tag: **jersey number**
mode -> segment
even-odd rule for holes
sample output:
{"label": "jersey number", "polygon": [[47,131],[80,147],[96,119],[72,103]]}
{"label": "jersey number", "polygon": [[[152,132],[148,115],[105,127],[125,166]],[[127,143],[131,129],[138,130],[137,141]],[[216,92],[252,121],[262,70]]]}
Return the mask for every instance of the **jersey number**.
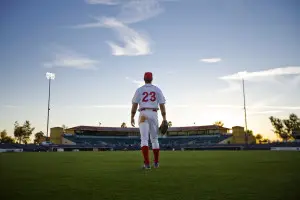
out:
{"label": "jersey number", "polygon": [[150,95],[151,96],[150,101],[152,101],[152,102],[156,100],[156,93],[154,92],[149,92],[151,93],[145,92],[143,94],[144,96],[142,100],[144,102],[148,102],[149,101],[148,96]]}

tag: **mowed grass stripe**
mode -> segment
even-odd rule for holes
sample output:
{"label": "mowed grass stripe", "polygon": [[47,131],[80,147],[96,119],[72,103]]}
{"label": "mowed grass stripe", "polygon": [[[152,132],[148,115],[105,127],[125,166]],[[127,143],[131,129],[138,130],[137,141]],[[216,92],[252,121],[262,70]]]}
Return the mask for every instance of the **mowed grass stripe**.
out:
{"label": "mowed grass stripe", "polygon": [[141,169],[142,163],[141,152],[62,152],[40,153],[16,153],[0,154],[1,168],[1,196],[5,199],[20,199],[24,198],[31,199],[65,199],[69,198],[73,200],[80,199],[119,199],[142,200],[153,199],[157,200],[182,199],[202,199],[206,200],[221,199],[234,199],[238,200],[259,199],[275,199],[282,200],[297,199],[299,179],[300,157],[300,152],[245,151],[187,151],[183,152],[177,151],[173,152],[169,151],[161,152],[161,168],[147,171]]}

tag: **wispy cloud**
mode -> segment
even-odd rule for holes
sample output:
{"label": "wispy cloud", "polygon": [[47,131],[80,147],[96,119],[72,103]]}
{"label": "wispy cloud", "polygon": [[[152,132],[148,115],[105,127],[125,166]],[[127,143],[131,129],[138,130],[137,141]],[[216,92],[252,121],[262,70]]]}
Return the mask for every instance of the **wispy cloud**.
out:
{"label": "wispy cloud", "polygon": [[126,80],[128,80],[133,83],[136,84],[137,87],[140,87],[145,84],[144,81],[141,81],[129,78],[130,77],[126,77]]}
{"label": "wispy cloud", "polygon": [[[279,106],[263,105],[249,105],[251,106],[246,106],[247,109],[268,109],[285,110],[300,110],[300,106]],[[221,105],[209,105],[206,107],[217,108],[227,108],[237,109],[241,109],[245,108],[241,105],[225,105],[219,104]]]}
{"label": "wispy cloud", "polygon": [[103,27],[103,24],[101,19],[99,18],[94,18],[93,16],[93,19],[95,22],[88,23],[82,24],[71,26],[69,27],[71,28],[78,29],[93,28],[98,28]]}
{"label": "wispy cloud", "polygon": [[224,93],[228,92],[241,91],[242,89],[242,83],[240,82],[238,82],[234,80],[226,80],[226,81],[228,85],[226,88],[223,88],[219,89],[219,92],[223,92]]}
{"label": "wispy cloud", "polygon": [[262,78],[264,78],[260,80],[266,80],[264,79],[278,76],[293,75],[300,75],[300,67],[298,66],[288,66],[290,67],[275,68],[267,70],[251,72],[244,71],[229,75],[221,77],[220,78],[220,79],[227,80],[240,80],[243,78],[246,80],[253,80]]}
{"label": "wispy cloud", "polygon": [[144,0],[140,1],[134,0],[132,0],[127,2],[122,5],[120,14],[116,17],[118,20],[128,24],[133,23],[135,23],[150,19],[164,12],[164,10],[159,0]]}
{"label": "wispy cloud", "polygon": [[119,45],[114,42],[110,41],[106,43],[111,47],[112,55],[119,56],[136,56],[147,55],[152,53],[150,49],[150,42],[149,38],[144,35],[141,34],[130,28],[121,22],[113,18],[103,18],[103,26],[112,29],[117,35],[119,39],[122,43],[122,45]]}
{"label": "wispy cloud", "polygon": [[[85,105],[81,106],[83,105],[76,106],[72,105],[74,106],[67,106],[67,108],[74,109],[74,108],[91,109],[129,109],[131,108],[131,104],[104,104],[102,105]],[[189,106],[187,105],[168,105],[168,108],[186,108]]]}
{"label": "wispy cloud", "polygon": [[64,48],[60,48],[54,54],[53,59],[52,61],[43,63],[43,66],[47,68],[51,68],[58,67],[67,68],[84,69],[82,70],[91,69],[97,69],[97,64],[98,66],[99,62],[98,60],[94,60],[78,53],[72,50]]}
{"label": "wispy cloud", "polygon": [[87,106],[90,108],[129,108],[132,106],[130,104],[126,105],[125,104],[123,105],[97,105]]}
{"label": "wispy cloud", "polygon": [[[267,115],[280,113],[292,110],[294,111],[296,110],[300,110],[300,106],[278,106],[260,105],[248,105],[250,106],[246,106],[247,111],[247,115]],[[237,110],[244,111],[244,107],[241,105],[209,105],[206,107],[212,108],[232,110]]]}
{"label": "wispy cloud", "polygon": [[120,8],[120,12],[116,16],[112,17],[106,17],[102,16],[94,17],[92,18],[96,21],[93,22],[72,26],[72,28],[80,29],[89,28],[105,28],[103,27],[110,28],[116,32],[121,44],[116,44],[115,42],[109,41],[106,43],[111,47],[112,55],[119,56],[137,56],[153,54],[150,47],[150,38],[144,34],[139,33],[127,25],[147,20],[161,14],[164,10],[162,6],[162,2],[169,1],[173,0],[86,0],[86,3],[93,4],[118,5]]}
{"label": "wispy cloud", "polygon": [[[118,5],[120,10],[119,13],[115,17],[117,20],[122,22],[123,23],[128,24],[140,22],[154,17],[164,12],[164,9],[161,2],[168,1],[166,0],[84,0],[86,1],[86,3],[95,5],[98,4],[111,5],[109,6],[115,5],[113,6]],[[99,25],[97,22],[93,24],[90,24],[81,25],[81,27],[96,27]]]}
{"label": "wispy cloud", "polygon": [[257,115],[272,114],[281,113],[284,111],[282,110],[268,110],[266,111],[253,111],[255,112],[251,111],[247,113],[250,115]]}
{"label": "wispy cloud", "polygon": [[260,108],[277,109],[286,110],[300,110],[300,106],[270,106],[266,105],[264,106],[260,106]]}
{"label": "wispy cloud", "polygon": [[1,105],[1,107],[6,108],[18,108],[20,106],[12,105]]}
{"label": "wispy cloud", "polygon": [[112,5],[116,5],[120,3],[120,1],[116,0],[85,0],[86,3],[94,5],[97,4]]}
{"label": "wispy cloud", "polygon": [[166,107],[180,108],[188,108],[191,106],[184,104],[178,104],[176,105],[169,105]]}
{"label": "wispy cloud", "polygon": [[207,107],[216,108],[232,108],[239,109],[244,107],[240,105],[232,105],[218,104],[214,104],[212,105],[207,105]]}
{"label": "wispy cloud", "polygon": [[152,53],[151,49],[150,38],[144,34],[139,33],[122,22],[114,18],[110,18],[105,17],[97,19],[97,22],[74,26],[73,28],[94,28],[99,27],[104,28],[108,28],[114,31],[116,34],[121,44],[119,45],[114,42],[111,41],[107,41],[107,43],[110,47],[111,49],[112,55],[117,56],[137,56],[148,55]]}
{"label": "wispy cloud", "polygon": [[205,59],[200,59],[200,61],[208,63],[214,63],[221,62],[222,59],[220,58],[203,58]]}
{"label": "wispy cloud", "polygon": [[[290,66],[286,67],[276,68],[266,70],[258,71],[251,72],[243,71],[228,75],[220,77],[218,78],[225,81],[228,83],[228,87],[220,90],[218,91],[223,92],[241,91],[242,89],[241,80],[243,79],[247,81],[256,82],[271,82],[274,84],[282,84],[282,80],[287,81],[287,84],[294,86],[300,83],[300,71],[300,67],[298,66]],[[287,76],[292,76],[290,75],[296,76],[295,78],[287,79],[281,79],[286,77]]]}

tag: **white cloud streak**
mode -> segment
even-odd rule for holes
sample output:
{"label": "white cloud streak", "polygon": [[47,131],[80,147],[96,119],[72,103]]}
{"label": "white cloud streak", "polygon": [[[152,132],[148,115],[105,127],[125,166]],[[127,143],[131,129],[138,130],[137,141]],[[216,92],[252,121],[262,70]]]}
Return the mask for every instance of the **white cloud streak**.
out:
{"label": "white cloud streak", "polygon": [[45,62],[43,65],[44,67],[49,68],[59,67],[66,68],[72,68],[85,70],[89,69],[93,69],[93,70],[97,69],[97,64],[99,64],[99,61],[91,59],[74,51],[67,49],[63,48],[65,49],[60,49],[58,52],[54,53],[54,59],[50,62]]}
{"label": "white cloud streak", "polygon": [[159,0],[132,0],[125,3],[123,4],[121,8],[121,12],[120,13],[116,18],[124,23],[128,24],[135,23],[147,20],[156,16],[164,12],[164,10]]}
{"label": "white cloud streak", "polygon": [[240,80],[243,78],[246,80],[253,80],[263,78],[262,80],[264,80],[267,78],[276,77],[276,76],[295,75],[300,75],[300,67],[298,66],[288,66],[290,67],[275,68],[267,70],[253,72],[249,72],[245,71],[221,77],[220,78],[220,79],[227,80]]}
{"label": "white cloud streak", "polygon": [[141,81],[129,78],[130,77],[126,77],[126,80],[128,80],[135,84],[136,84],[137,87],[140,87],[144,85],[145,84],[144,81]]}
{"label": "white cloud streak", "polygon": [[87,106],[90,108],[129,108],[132,106],[129,104],[127,105],[99,105]]}
{"label": "white cloud streak", "polygon": [[84,1],[88,4],[96,5],[96,4],[111,5],[116,5],[120,3],[118,0],[86,0]]}
{"label": "white cloud streak", "polygon": [[147,55],[152,53],[150,49],[150,42],[148,38],[144,35],[141,34],[130,28],[121,22],[113,18],[103,18],[103,26],[112,29],[117,35],[119,39],[123,44],[119,45],[114,42],[110,41],[106,42],[111,47],[112,55],[117,56],[136,56]]}
{"label": "white cloud streak", "polygon": [[205,58],[200,60],[200,61],[207,63],[214,63],[221,62],[221,58]]}
{"label": "white cloud streak", "polygon": [[104,17],[103,18],[99,18],[98,17],[97,22],[74,26],[73,28],[95,28],[99,27],[104,28],[108,28],[114,31],[118,38],[121,44],[119,45],[114,42],[110,41],[105,42],[110,46],[112,55],[117,56],[139,56],[152,54],[150,38],[147,36],[140,33],[139,33],[133,29],[129,28],[127,25],[120,21],[114,18],[110,18]]}
{"label": "white cloud streak", "polygon": [[270,106],[267,105],[263,106],[259,106],[262,108],[274,109],[289,110],[300,110],[300,106]]}
{"label": "white cloud streak", "polygon": [[[300,106],[270,106],[266,105],[264,106],[247,106],[247,114],[251,115],[262,114],[266,114],[279,113],[291,110],[300,110]],[[221,108],[228,109],[236,109],[243,110],[243,106],[235,105],[211,105],[203,106],[184,104],[167,104],[167,107],[170,108],[194,109],[197,108],[214,108],[223,109]],[[121,108],[119,109],[126,108],[130,108],[132,104],[104,104],[102,105],[96,105],[76,106],[67,106],[70,108],[97,108],[101,109],[110,108],[117,108],[115,109]]]}
{"label": "white cloud streak", "polygon": [[219,91],[224,93],[225,91],[225,93],[228,92],[241,91],[242,89],[242,83],[240,82],[235,81],[231,80],[226,80],[227,84],[228,82],[228,87],[223,89],[220,89]]}
{"label": "white cloud streak", "polygon": [[[247,109],[268,109],[285,110],[300,110],[300,106],[278,106],[262,105],[257,105],[255,106],[246,106]],[[243,109],[244,107],[240,105],[223,105],[219,104],[221,105],[209,105],[206,107],[217,108],[224,108],[239,109]]]}
{"label": "white cloud streak", "polygon": [[191,106],[187,105],[184,105],[186,104],[181,105],[180,104],[176,105],[171,105],[167,107],[181,108],[187,108]]}
{"label": "white cloud streak", "polygon": [[0,107],[7,108],[18,108],[20,106],[10,105],[3,105]]}
{"label": "white cloud streak", "polygon": [[218,78],[225,81],[228,83],[228,87],[224,89],[219,90],[220,92],[224,92],[241,91],[242,89],[242,84],[241,80],[244,79],[245,81],[258,82],[271,82],[274,84],[282,84],[282,80],[281,79],[287,76],[291,76],[292,75],[297,77],[289,79],[288,79],[286,84],[288,84],[291,86],[297,86],[300,82],[300,67],[298,66],[286,66],[288,67],[275,68],[266,70],[258,71],[251,72],[243,71],[228,75],[220,77]]}
{"label": "white cloud streak", "polygon": [[[117,20],[122,22],[123,23],[128,24],[140,22],[154,17],[164,12],[164,10],[161,4],[161,2],[168,1],[166,0],[86,0],[86,3],[97,5],[95,4],[111,5],[109,6],[115,5],[113,6],[118,5],[120,8],[120,12],[115,17]],[[93,24],[89,24],[81,25],[82,29],[84,27],[96,27],[100,24],[96,23],[91,23]]]}
{"label": "white cloud streak", "polygon": [[[93,108],[106,109],[129,109],[131,108],[131,104],[109,104],[105,105],[95,105],[79,106],[68,106],[68,108],[73,108],[71,109],[78,108],[93,109]],[[169,108],[186,108],[189,106],[187,105],[168,105]]]}
{"label": "white cloud streak", "polygon": [[118,5],[120,8],[120,12],[114,17],[93,17],[95,22],[76,25],[71,27],[79,29],[90,28],[103,28],[105,27],[114,30],[122,44],[121,45],[111,41],[107,41],[107,43],[111,49],[112,55],[117,56],[139,56],[152,54],[150,46],[150,38],[144,34],[139,33],[133,29],[129,28],[127,24],[135,23],[147,20],[156,16],[164,12],[161,2],[170,1],[172,0],[86,0],[86,3],[95,5],[97,4],[114,5]]}
{"label": "white cloud streak", "polygon": [[257,115],[272,114],[281,113],[284,111],[282,110],[269,110],[267,111],[262,111],[248,112],[249,115]]}

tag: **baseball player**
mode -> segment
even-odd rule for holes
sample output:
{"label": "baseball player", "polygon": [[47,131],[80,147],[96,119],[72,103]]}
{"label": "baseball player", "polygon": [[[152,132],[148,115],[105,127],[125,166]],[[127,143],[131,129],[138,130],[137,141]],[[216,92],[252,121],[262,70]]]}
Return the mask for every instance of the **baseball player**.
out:
{"label": "baseball player", "polygon": [[160,148],[159,147],[158,136],[159,130],[158,119],[158,115],[157,113],[160,108],[163,119],[163,122],[167,122],[166,119],[165,98],[161,90],[156,86],[152,85],[153,76],[151,72],[146,72],[144,75],[145,84],[137,89],[134,95],[132,100],[131,119],[131,125],[135,128],[135,122],[134,117],[139,105],[138,111],[140,112],[138,122],[141,138],[141,149],[143,156],[144,160],[144,164],[143,169],[151,169],[149,159],[149,146],[148,148],[149,134],[150,136],[150,140],[152,144],[152,148],[154,156],[154,168],[159,168],[159,152]]}

